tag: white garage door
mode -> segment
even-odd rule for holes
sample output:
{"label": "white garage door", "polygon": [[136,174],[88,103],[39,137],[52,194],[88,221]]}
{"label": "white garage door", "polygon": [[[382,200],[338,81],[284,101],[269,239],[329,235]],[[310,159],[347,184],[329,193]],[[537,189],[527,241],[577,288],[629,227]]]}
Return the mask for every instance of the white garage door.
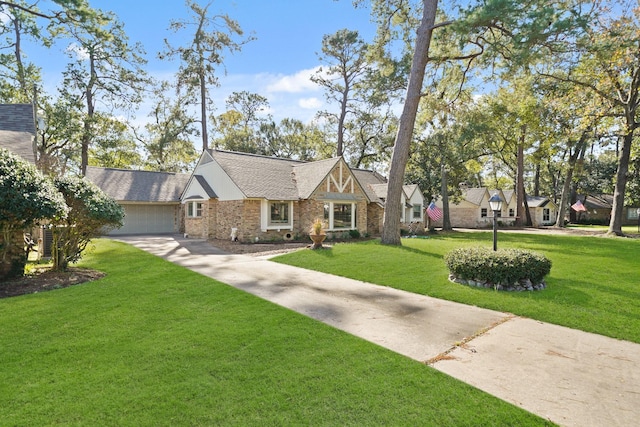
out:
{"label": "white garage door", "polygon": [[122,228],[110,232],[111,235],[118,234],[149,234],[172,233],[176,232],[175,228],[176,218],[175,219],[177,209],[176,205],[127,205],[123,205],[125,212],[124,224]]}

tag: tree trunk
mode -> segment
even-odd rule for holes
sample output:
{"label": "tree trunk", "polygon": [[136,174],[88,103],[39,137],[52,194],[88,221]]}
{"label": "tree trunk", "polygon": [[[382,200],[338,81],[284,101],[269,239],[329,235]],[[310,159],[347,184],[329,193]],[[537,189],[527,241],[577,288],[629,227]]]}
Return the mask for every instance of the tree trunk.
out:
{"label": "tree trunk", "polygon": [[629,167],[631,147],[634,136],[634,132],[632,128],[624,137],[623,144],[618,162],[618,166],[616,174],[616,180],[614,189],[613,204],[608,232],[610,234],[615,234],[619,236],[623,236],[622,229],[624,199]]}
{"label": "tree trunk", "polygon": [[407,161],[421,95],[426,65],[428,61],[428,55],[437,7],[438,0],[423,0],[423,14],[420,26],[417,32],[416,43],[405,100],[394,147],[389,174],[389,178],[381,243],[392,245],[401,245],[400,222],[402,209],[401,202],[401,195]]}
{"label": "tree trunk", "polygon": [[344,124],[346,119],[349,88],[349,85],[346,78],[344,78],[345,88],[342,94],[341,105],[341,109],[339,118],[338,123],[338,128],[337,143],[336,156],[340,158],[343,154],[344,148]]}
{"label": "tree trunk", "polygon": [[81,176],[85,177],[88,164],[88,151],[92,138],[92,130],[95,107],[93,97],[93,90],[97,77],[97,73],[95,67],[95,55],[92,49],[89,53],[90,69],[90,78],[85,91],[87,110],[87,117],[84,122],[84,126],[81,144]]}
{"label": "tree trunk", "polygon": [[450,218],[450,214],[448,198],[448,174],[444,163],[441,167],[441,172],[442,176],[441,181],[441,192],[443,204],[443,231],[451,231],[452,229]]}
{"label": "tree trunk", "polygon": [[206,102],[207,98],[206,83],[205,77],[202,71],[199,76],[200,82],[201,113],[201,125],[202,133],[203,151],[206,151],[208,148],[208,142],[207,119],[207,113]]}
{"label": "tree trunk", "polygon": [[584,151],[586,147],[587,131],[584,131],[582,135],[569,159],[567,173],[564,182],[560,201],[558,208],[555,227],[564,227],[564,219],[569,208],[571,183],[577,160]]}
{"label": "tree trunk", "polygon": [[518,226],[522,226],[524,222],[523,220],[524,216],[524,142],[526,131],[526,125],[523,125],[521,139],[518,144],[517,149],[517,162],[516,185],[516,203],[517,205],[515,225]]}

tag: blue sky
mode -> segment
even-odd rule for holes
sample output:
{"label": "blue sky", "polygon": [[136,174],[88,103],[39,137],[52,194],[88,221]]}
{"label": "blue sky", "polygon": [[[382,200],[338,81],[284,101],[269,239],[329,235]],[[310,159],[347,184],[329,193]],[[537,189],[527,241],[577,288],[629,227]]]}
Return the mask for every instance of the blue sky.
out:
{"label": "blue sky", "polygon": [[[285,117],[294,117],[306,121],[310,120],[318,109],[326,108],[322,91],[309,81],[309,75],[319,64],[316,53],[320,51],[322,36],[346,28],[358,30],[365,41],[371,41],[375,32],[375,26],[371,23],[369,9],[354,9],[351,0],[214,0],[210,8],[211,13],[226,14],[238,21],[245,33],[253,35],[256,39],[243,47],[242,51],[226,56],[225,63],[227,75],[220,69],[221,88],[210,88],[217,105],[217,114],[224,112],[224,100],[231,92],[245,90],[261,94],[269,99],[272,116],[278,121]],[[188,17],[188,10],[182,0],[169,0],[162,2],[147,0],[89,0],[94,8],[113,11],[125,25],[125,29],[131,42],[141,42],[146,50],[149,62],[146,68],[149,74],[169,80],[179,64],[158,61],[155,54],[164,48],[163,39],[176,36],[167,29],[171,19],[180,19]],[[56,84],[67,58],[60,53],[60,47],[54,47],[46,56],[45,76],[48,88]],[[137,114],[137,122],[143,122],[146,114],[144,105]],[[201,0],[200,4],[206,4],[206,0]]]}

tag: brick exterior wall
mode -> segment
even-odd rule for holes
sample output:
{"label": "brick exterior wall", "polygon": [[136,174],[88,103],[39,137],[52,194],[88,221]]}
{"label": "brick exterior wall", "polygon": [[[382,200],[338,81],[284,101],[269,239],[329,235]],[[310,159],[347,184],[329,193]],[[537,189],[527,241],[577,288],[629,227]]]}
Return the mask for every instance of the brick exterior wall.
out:
{"label": "brick exterior wall", "polygon": [[383,227],[384,210],[379,204],[375,203],[370,203],[367,207],[367,232],[371,235],[375,236],[380,235]]}
{"label": "brick exterior wall", "polygon": [[[287,240],[291,238],[304,238],[308,235],[311,225],[316,218],[324,219],[324,208],[325,200],[331,200],[331,193],[340,193],[338,186],[332,181],[328,193],[326,179],[308,200],[293,201],[293,230],[285,229],[271,229],[263,231],[261,223],[261,212],[262,200],[254,199],[222,201],[214,199],[204,202],[202,218],[186,218],[187,208],[183,208],[184,230],[189,236],[203,238],[230,239],[232,228],[238,228],[238,240],[244,242],[267,241]],[[344,191],[354,195],[356,200],[345,200],[346,203],[356,202],[356,227],[361,234],[379,234],[382,222],[382,209],[377,204],[373,209],[367,204],[366,197],[354,180],[355,193],[350,193],[351,185],[347,185]],[[330,173],[336,182],[340,183],[340,171],[339,166]],[[350,176],[354,179],[349,169],[343,165],[342,177],[345,181]],[[375,215],[375,219],[369,220],[370,208]],[[370,224],[374,225],[376,232],[369,232]],[[344,231],[336,231],[335,234],[340,234]]]}

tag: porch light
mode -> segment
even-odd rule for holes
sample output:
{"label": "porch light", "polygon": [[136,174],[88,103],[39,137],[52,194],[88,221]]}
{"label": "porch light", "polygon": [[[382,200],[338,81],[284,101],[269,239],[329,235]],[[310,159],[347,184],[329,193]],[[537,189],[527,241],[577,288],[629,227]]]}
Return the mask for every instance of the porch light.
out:
{"label": "porch light", "polygon": [[493,193],[495,194],[489,199],[489,203],[490,207],[493,212],[493,250],[497,252],[497,222],[498,214],[502,209],[503,201],[497,193]]}

